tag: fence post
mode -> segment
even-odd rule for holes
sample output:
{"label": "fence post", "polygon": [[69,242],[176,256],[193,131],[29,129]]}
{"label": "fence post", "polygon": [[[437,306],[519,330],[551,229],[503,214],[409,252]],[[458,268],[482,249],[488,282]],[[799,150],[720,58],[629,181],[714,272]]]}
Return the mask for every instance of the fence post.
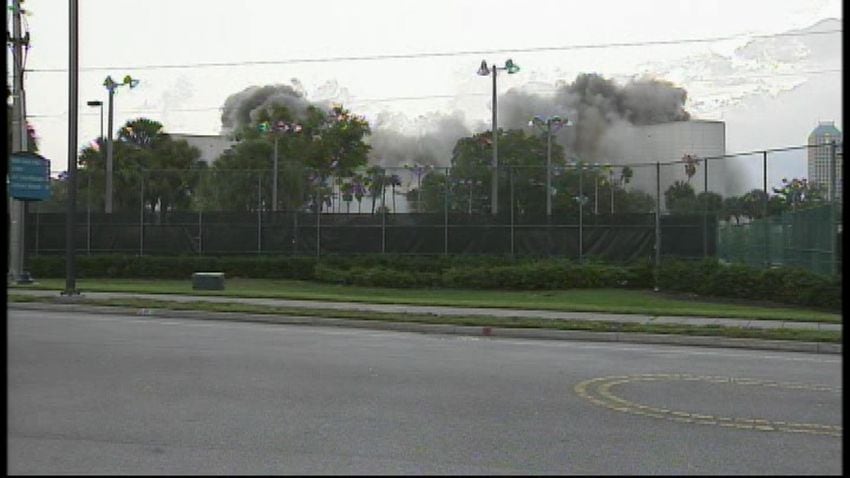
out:
{"label": "fence post", "polygon": [[763,153],[763,189],[764,193],[763,202],[763,218],[764,236],[765,258],[765,268],[770,268],[771,263],[770,254],[770,222],[768,216],[768,196],[767,183],[768,167],[767,162],[768,154],[766,150]]}
{"label": "fence post", "polygon": [[707,158],[703,160],[704,162],[704,197],[703,220],[703,252],[704,258],[708,258],[708,230],[707,232],[708,224],[708,175],[709,171],[708,166],[708,160]]}
{"label": "fence post", "polygon": [[583,172],[584,168],[582,164],[578,164],[579,172],[579,235],[578,239],[579,247],[579,264],[583,263],[583,207],[584,203],[583,186]]}
{"label": "fence post", "polygon": [[261,187],[262,173],[260,172],[257,179],[258,196],[257,209],[257,254],[260,255],[261,253],[261,231],[262,225],[261,206],[262,202]]}
{"label": "fence post", "polygon": [[514,167],[509,165],[510,200],[510,246],[511,256],[514,257],[515,253],[515,245],[514,212],[515,208],[514,189],[514,173],[513,175]]}
{"label": "fence post", "polygon": [[381,254],[385,254],[386,234],[386,212],[387,208],[382,199],[381,230]]}
{"label": "fence post", "polygon": [[836,221],[838,216],[836,206],[837,193],[836,188],[836,143],[833,139],[830,143],[830,154],[829,175],[830,193],[829,195],[830,207],[829,211],[830,215],[830,240],[832,260],[831,263],[831,271],[833,276],[838,275],[837,232],[837,226]]}
{"label": "fence post", "polygon": [[91,173],[87,172],[88,183],[87,192],[87,255],[91,255]]}
{"label": "fence post", "polygon": [[296,208],[293,212],[293,233],[292,246],[293,256],[297,254],[298,232],[298,209]]}
{"label": "fence post", "polygon": [[316,257],[320,259],[320,243],[321,221],[321,208],[322,200],[319,187],[318,187],[315,195],[316,199],[315,203],[316,209]]}
{"label": "fence post", "polygon": [[449,168],[446,168],[445,174],[444,189],[444,255],[448,255],[448,219],[449,197]]}
{"label": "fence post", "polygon": [[140,221],[139,252],[139,256],[143,256],[144,234],[144,171],[142,171],[140,177]]}
{"label": "fence post", "polygon": [[660,225],[661,203],[660,169],[660,162],[656,162],[656,203],[655,226],[655,257],[654,280],[654,291],[660,291],[658,281],[660,269],[661,241],[661,229]]}
{"label": "fence post", "polygon": [[39,210],[38,204],[36,201],[35,212],[35,221],[36,225],[35,230],[35,256],[38,256],[39,252]]}
{"label": "fence post", "polygon": [[202,210],[199,210],[198,215],[198,254],[203,256],[203,229],[202,214]]}

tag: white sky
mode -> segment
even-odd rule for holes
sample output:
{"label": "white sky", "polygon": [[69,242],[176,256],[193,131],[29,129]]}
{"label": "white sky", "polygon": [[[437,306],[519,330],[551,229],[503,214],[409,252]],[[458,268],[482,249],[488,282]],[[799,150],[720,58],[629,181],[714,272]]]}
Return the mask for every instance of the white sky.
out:
{"label": "white sky", "polygon": [[[537,0],[532,2],[452,0],[407,1],[387,0],[238,1],[215,0],[81,0],[80,7],[79,148],[99,135],[100,118],[96,108],[86,107],[86,101],[108,99],[102,82],[108,73],[119,80],[128,73],[142,82],[136,90],[118,89],[115,102],[115,129],[128,120],[142,115],[162,122],[167,131],[175,133],[218,134],[220,127],[220,108],[228,96],[249,86],[300,81],[310,99],[337,98],[355,112],[373,119],[382,111],[404,115],[414,123],[417,116],[460,110],[471,125],[489,121],[490,81],[474,74],[483,55],[365,61],[348,61],[174,69],[126,69],[131,66],[298,59],[563,46],[688,39],[736,35],[769,34],[807,27],[824,18],[842,18],[841,0],[714,0],[593,1]],[[840,73],[822,73],[839,102],[812,101],[782,117],[764,118],[782,125],[782,137],[766,123],[741,114],[741,104],[748,100],[771,101],[784,91],[798,89],[811,78],[804,75],[768,78],[732,89],[705,61],[727,57],[748,39],[743,35],[739,40],[698,44],[490,54],[487,62],[512,59],[523,68],[518,75],[500,75],[499,92],[531,83],[550,88],[556,80],[572,81],[580,72],[595,72],[621,80],[643,73],[659,75],[689,90],[689,109],[697,118],[726,120],[728,152],[802,144],[818,120],[833,120],[842,129]],[[40,138],[41,153],[52,161],[53,172],[67,168],[68,73],[31,71],[26,78],[28,112]],[[26,19],[32,39],[26,69],[66,69],[68,65],[68,0],[24,0],[23,7],[32,13]],[[447,94],[453,98],[382,101],[376,99]],[[775,72],[795,71],[793,63],[774,65]],[[841,68],[840,60],[818,68]],[[744,64],[740,71],[764,72]],[[93,67],[113,67],[104,71],[85,71]],[[828,37],[839,43],[841,34]]]}

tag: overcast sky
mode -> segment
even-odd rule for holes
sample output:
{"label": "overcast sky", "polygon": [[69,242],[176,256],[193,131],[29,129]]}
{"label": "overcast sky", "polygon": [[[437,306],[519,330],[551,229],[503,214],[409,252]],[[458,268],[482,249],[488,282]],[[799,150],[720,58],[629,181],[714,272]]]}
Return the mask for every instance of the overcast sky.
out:
{"label": "overcast sky", "polygon": [[[85,0],[80,2],[79,144],[81,149],[100,133],[98,110],[86,106],[86,100],[107,100],[103,81],[108,73],[119,80],[127,73],[141,80],[136,90],[119,89],[115,101],[115,128],[134,117],[145,116],[162,122],[169,133],[218,134],[221,128],[219,109],[228,96],[252,85],[298,82],[310,99],[335,99],[368,119],[390,118],[394,126],[414,133],[425,115],[460,114],[471,128],[486,128],[489,118],[491,82],[474,74],[482,58],[500,63],[511,57],[521,68],[520,74],[499,76],[500,93],[514,87],[550,91],[558,80],[571,82],[577,74],[595,72],[622,82],[642,74],[669,80],[688,91],[688,108],[695,118],[727,121],[727,152],[803,144],[818,120],[833,120],[842,131],[840,34],[821,36],[833,53],[822,55],[762,41],[758,53],[743,57],[738,52],[756,35],[780,33],[808,27],[826,18],[843,19],[840,0],[741,0],[566,1],[537,0],[533,2],[452,0],[407,1],[347,0],[278,1],[158,0]],[[40,138],[41,153],[51,161],[54,173],[67,168],[68,2],[64,0],[24,0],[31,43],[26,65],[27,110]],[[671,41],[735,36],[724,41],[525,52],[507,51],[533,48]],[[334,58],[479,51],[506,50],[502,53],[349,61],[283,62]],[[197,66],[206,63],[259,62],[280,61],[270,65]],[[185,65],[181,68],[150,68],[164,65]]]}

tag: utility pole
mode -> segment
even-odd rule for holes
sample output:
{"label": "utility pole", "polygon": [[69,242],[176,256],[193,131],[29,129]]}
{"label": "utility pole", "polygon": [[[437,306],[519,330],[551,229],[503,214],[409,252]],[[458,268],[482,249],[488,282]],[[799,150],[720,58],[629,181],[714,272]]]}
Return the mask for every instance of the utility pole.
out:
{"label": "utility pole", "polygon": [[76,171],[77,167],[78,103],[78,0],[69,0],[69,86],[68,93],[69,97],[68,110],[69,117],[68,130],[68,190],[66,222],[65,232],[66,236],[66,285],[62,295],[71,296],[79,295],[76,284],[75,243],[74,239],[76,206],[76,190],[77,186]]}
{"label": "utility pole", "polygon": [[[29,33],[25,37],[21,37],[21,0],[12,0],[12,8],[13,34],[11,39],[13,54],[13,84],[12,97],[13,101],[12,122],[12,152],[24,152],[28,150],[28,140],[23,81],[24,76],[22,54],[22,47],[29,43]],[[10,265],[9,278],[15,281],[26,280],[23,276],[23,265],[25,242],[25,202],[11,198],[10,203],[9,245],[9,261]]]}

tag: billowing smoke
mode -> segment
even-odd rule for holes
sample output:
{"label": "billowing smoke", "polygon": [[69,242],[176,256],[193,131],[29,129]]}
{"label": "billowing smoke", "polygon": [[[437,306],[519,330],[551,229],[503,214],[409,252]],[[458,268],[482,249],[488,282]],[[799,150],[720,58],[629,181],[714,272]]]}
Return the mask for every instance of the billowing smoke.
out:
{"label": "billowing smoke", "polygon": [[622,86],[597,74],[581,74],[571,83],[559,82],[554,93],[547,96],[516,90],[508,91],[500,100],[499,110],[500,124],[507,128],[527,128],[528,120],[536,115],[545,116],[558,115],[568,119],[573,123],[573,127],[563,130],[558,139],[569,151],[586,161],[611,161],[617,145],[627,138],[615,133],[629,127],[687,120],[691,117],[684,107],[687,97],[686,91],[665,81],[647,78],[634,80]]}
{"label": "billowing smoke", "polygon": [[[638,78],[621,85],[598,74],[579,74],[571,84],[563,81],[556,83],[554,91],[547,94],[521,89],[512,89],[499,97],[499,128],[504,129],[523,129],[530,132],[529,121],[532,117],[557,115],[569,119],[572,125],[559,131],[555,140],[564,147],[570,160],[578,159],[592,163],[624,164],[639,162],[653,162],[660,159],[636,157],[635,153],[641,146],[650,149],[647,130],[651,125],[690,120],[690,115],[685,108],[687,92],[669,82],[651,78]],[[411,121],[399,114],[383,113],[370,120],[372,134],[366,140],[372,147],[368,162],[390,168],[419,164],[443,167],[450,165],[451,152],[458,139],[490,128],[489,121],[471,125],[460,111],[450,113],[433,113]],[[298,117],[310,104],[328,110],[329,103],[308,100],[302,84],[294,79],[291,86],[282,84],[250,87],[227,98],[222,115],[222,132],[227,135],[256,118],[260,111],[272,105],[284,105]],[[632,185],[646,191],[654,191],[654,178],[649,167],[645,173],[636,169]],[[674,179],[683,179],[681,172],[675,174],[670,167],[670,178],[662,179],[666,185]],[[712,173],[730,177],[718,168]]]}
{"label": "billowing smoke", "polygon": [[368,141],[372,148],[370,155],[370,162],[388,168],[406,165],[415,165],[445,167],[450,164],[451,153],[458,139],[472,134],[465,121],[462,112],[455,112],[451,114],[433,114],[419,117],[412,124],[398,115],[383,113],[372,124],[372,133]]}
{"label": "billowing smoke", "polygon": [[[449,114],[434,114],[422,116],[411,122],[401,115],[385,113],[380,114],[370,125],[372,133],[366,140],[372,147],[368,162],[390,168],[411,165],[449,166],[452,149],[459,138],[472,135],[460,111]],[[298,118],[310,105],[325,110],[329,109],[330,101],[310,101],[299,79],[291,79],[292,86],[281,84],[249,87],[228,97],[225,102],[221,118],[223,135],[230,135],[242,127],[255,121],[261,112],[272,106],[285,106]],[[334,96],[348,93],[343,90],[340,94],[338,85],[329,83],[323,86],[320,94],[330,87],[334,87]]]}
{"label": "billowing smoke", "polygon": [[326,102],[312,102],[306,99],[306,95],[298,79],[292,79],[293,86],[283,84],[260,86],[251,86],[242,91],[229,96],[225,102],[222,114],[222,134],[229,135],[233,133],[241,127],[249,124],[256,119],[259,113],[272,106],[285,106],[297,117],[304,113],[309,106],[315,106],[325,110],[329,108]]}

